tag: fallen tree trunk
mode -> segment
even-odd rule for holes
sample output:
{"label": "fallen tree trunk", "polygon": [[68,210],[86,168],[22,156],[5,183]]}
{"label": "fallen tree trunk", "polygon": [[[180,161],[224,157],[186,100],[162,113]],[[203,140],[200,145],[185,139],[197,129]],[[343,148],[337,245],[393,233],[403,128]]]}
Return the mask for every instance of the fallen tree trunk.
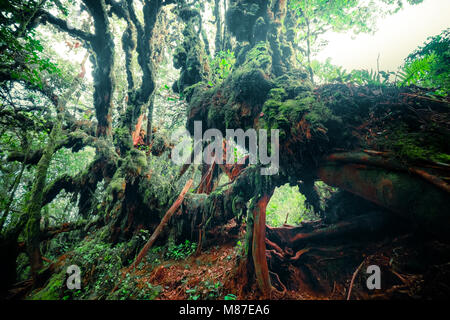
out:
{"label": "fallen tree trunk", "polygon": [[275,243],[278,247],[277,251],[281,250],[281,252],[286,259],[291,259],[295,252],[305,247],[306,244],[310,245],[319,243],[323,243],[329,240],[339,238],[344,238],[351,235],[350,241],[354,241],[356,237],[363,238],[369,238],[378,234],[382,229],[386,233],[393,228],[393,219],[389,219],[387,212],[371,212],[373,213],[364,214],[330,225],[324,224],[318,221],[314,226],[302,225],[295,227],[290,226],[274,228],[266,225],[267,238],[270,244]]}
{"label": "fallen tree trunk", "polygon": [[435,187],[431,184],[421,178],[417,178],[405,172],[395,171],[386,171],[376,167],[354,164],[337,165],[329,164],[319,168],[318,175],[321,180],[330,185],[338,187],[358,195],[364,198],[390,210],[412,221],[421,228],[438,236],[442,239],[449,238],[450,218],[446,210],[450,205],[450,199],[447,193]]}

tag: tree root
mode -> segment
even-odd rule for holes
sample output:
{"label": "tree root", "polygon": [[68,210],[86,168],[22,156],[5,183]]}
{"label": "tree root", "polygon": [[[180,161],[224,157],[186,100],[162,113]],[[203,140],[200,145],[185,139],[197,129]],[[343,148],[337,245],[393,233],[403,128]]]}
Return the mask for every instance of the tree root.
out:
{"label": "tree root", "polygon": [[365,258],[357,268],[353,274],[350,284],[347,297],[347,300],[350,300],[352,288],[353,288],[354,281],[356,277],[356,276],[364,264],[366,260]]}

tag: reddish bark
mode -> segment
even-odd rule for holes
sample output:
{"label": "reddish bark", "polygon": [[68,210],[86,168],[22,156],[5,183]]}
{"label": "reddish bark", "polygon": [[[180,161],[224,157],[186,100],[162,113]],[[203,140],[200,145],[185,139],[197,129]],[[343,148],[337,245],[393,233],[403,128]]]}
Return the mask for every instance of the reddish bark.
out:
{"label": "reddish bark", "polygon": [[270,281],[268,266],[266,256],[265,236],[266,222],[266,207],[270,199],[269,195],[266,194],[260,198],[253,212],[254,224],[253,229],[252,252],[255,271],[257,282],[264,297],[270,298],[272,287]]}
{"label": "reddish bark", "polygon": [[140,144],[145,144],[144,141],[140,141],[141,137],[141,131],[142,123],[144,118],[144,114],[140,115],[142,116],[139,116],[138,120],[135,126],[135,130],[132,133],[133,146],[139,145],[138,144],[139,142],[143,142]]}
{"label": "reddish bark", "polygon": [[427,181],[435,185],[435,186],[448,193],[450,193],[450,184],[447,183],[443,180],[438,177],[433,175],[426,171],[425,170],[413,167],[409,167],[409,171],[421,177]]}
{"label": "reddish bark", "polygon": [[201,180],[201,181],[198,187],[197,193],[203,193],[210,194],[213,190],[213,176],[215,167],[215,163],[214,161],[211,165],[207,165],[207,169]]}
{"label": "reddish bark", "polygon": [[[372,202],[397,214],[411,220],[420,225],[425,232],[430,232],[441,238],[448,238],[448,227],[450,222],[450,218],[446,213],[449,203],[448,193],[431,186],[436,184],[431,184],[428,180],[433,177],[426,175],[428,179],[425,181],[424,177],[419,177],[419,174],[424,174],[424,171],[416,171],[416,175],[411,174],[407,171],[398,171],[381,169],[374,166],[357,164],[342,164],[338,166],[334,165],[326,165],[319,168],[318,173],[319,178],[329,185],[341,188]],[[433,206],[429,206],[430,201],[433,202]]]}
{"label": "reddish bark", "polygon": [[[382,152],[370,150],[364,150],[364,153],[360,152],[345,152],[332,154],[326,157],[326,161],[347,163],[360,164],[383,168],[390,170],[407,171],[420,177],[433,184],[440,189],[450,194],[450,184],[447,183],[439,177],[430,173],[423,169],[415,167],[405,167],[396,161],[390,160],[385,152]],[[448,167],[434,165],[434,169],[439,169],[445,176],[449,171]]]}

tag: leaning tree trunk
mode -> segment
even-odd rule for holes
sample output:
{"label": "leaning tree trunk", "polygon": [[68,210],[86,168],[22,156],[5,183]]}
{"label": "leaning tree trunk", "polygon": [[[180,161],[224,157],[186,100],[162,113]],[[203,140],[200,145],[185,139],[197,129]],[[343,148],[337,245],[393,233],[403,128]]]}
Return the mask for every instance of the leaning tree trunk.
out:
{"label": "leaning tree trunk", "polygon": [[28,220],[25,227],[27,249],[31,265],[31,269],[34,285],[37,285],[39,271],[43,268],[42,259],[40,248],[41,238],[40,226],[41,222],[41,209],[43,205],[47,175],[49,166],[57,145],[57,139],[61,136],[65,107],[69,99],[80,84],[84,76],[84,64],[88,55],[87,53],[81,64],[82,72],[74,79],[72,84],[68,90],[60,97],[55,97],[57,114],[57,118],[49,135],[48,140],[41,157],[36,167],[36,171],[31,191],[30,201],[25,210],[25,214]]}

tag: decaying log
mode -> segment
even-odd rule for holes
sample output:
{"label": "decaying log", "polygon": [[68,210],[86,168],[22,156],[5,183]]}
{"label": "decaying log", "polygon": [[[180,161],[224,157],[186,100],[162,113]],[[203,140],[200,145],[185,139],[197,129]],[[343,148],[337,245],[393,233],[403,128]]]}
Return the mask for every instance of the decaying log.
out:
{"label": "decaying log", "polygon": [[271,248],[278,253],[280,258],[285,261],[294,261],[299,259],[301,255],[308,251],[303,251],[306,245],[310,246],[328,242],[334,239],[343,239],[347,238],[351,241],[355,239],[369,239],[380,234],[385,234],[394,230],[397,225],[393,217],[386,213],[380,212],[372,212],[367,214],[363,214],[331,225],[326,225],[320,222],[310,225],[302,225],[295,227],[288,226],[275,228],[275,227],[266,226],[266,233],[267,235],[266,244]]}
{"label": "decaying log", "polygon": [[[445,192],[450,193],[450,185],[438,177],[426,171],[426,170],[415,167],[408,167],[397,161],[392,160],[386,157],[386,153],[365,150],[362,152],[350,152],[336,153],[329,155],[325,158],[325,161],[330,162],[335,162],[359,164],[369,165],[386,169],[413,173],[431,183]],[[450,173],[448,167],[440,165],[439,169],[444,170],[448,173]],[[380,155],[384,155],[384,157],[380,157]]]}

